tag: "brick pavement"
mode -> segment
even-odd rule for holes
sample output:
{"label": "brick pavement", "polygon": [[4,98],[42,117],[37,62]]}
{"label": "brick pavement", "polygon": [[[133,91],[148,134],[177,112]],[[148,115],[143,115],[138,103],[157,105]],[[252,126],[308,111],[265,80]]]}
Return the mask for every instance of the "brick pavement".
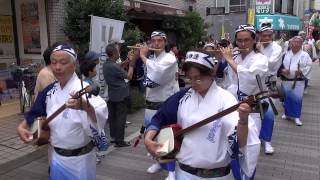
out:
{"label": "brick pavement", "polygon": [[16,129],[17,125],[20,121],[21,119],[21,115],[16,114],[16,112],[20,112],[19,107],[18,101],[14,101],[7,104],[3,104],[0,108],[0,164],[5,164],[3,163],[9,162],[20,157],[27,155],[32,152],[33,152],[38,149],[37,148],[22,143],[18,137],[17,138]]}
{"label": "brick pavement", "polygon": [[[264,155],[262,149],[256,175],[256,180],[319,180],[320,164],[320,113],[319,109],[320,101],[320,67],[315,63],[313,69],[313,74],[309,89],[309,93],[305,95],[301,119],[303,123],[303,127],[298,127],[291,121],[281,119],[282,109],[279,107],[280,113],[275,124],[273,143],[275,150],[274,156]],[[19,116],[16,115],[0,119],[0,179],[23,180],[40,180],[47,179],[47,166],[46,147],[35,149],[27,145],[23,145],[18,139],[15,133],[15,127],[19,121]],[[161,172],[153,175],[147,174],[145,170],[153,161],[147,157],[145,149],[141,143],[137,148],[123,148],[117,149],[111,146],[107,155],[97,167],[97,180],[123,180],[127,179],[138,180],[157,180],[164,179],[166,172]],[[127,129],[126,135],[128,140],[132,140],[136,136],[143,118],[143,111],[138,111],[140,112],[130,115],[128,119],[133,122]],[[281,106],[278,102],[276,106]]]}
{"label": "brick pavement", "polygon": [[[283,112],[282,108],[278,108],[280,111],[275,124],[272,143],[275,149],[275,153],[271,156],[263,153],[264,148],[261,148],[261,152],[256,175],[256,179],[261,180],[319,180],[320,176],[320,108],[319,110],[320,104],[320,69],[317,62],[313,64],[312,77],[310,83],[310,87],[308,87],[308,93],[304,95],[303,106],[301,120],[304,126],[300,127],[296,126],[293,121],[287,120],[282,120],[281,116]],[[281,107],[278,102],[278,107]]]}

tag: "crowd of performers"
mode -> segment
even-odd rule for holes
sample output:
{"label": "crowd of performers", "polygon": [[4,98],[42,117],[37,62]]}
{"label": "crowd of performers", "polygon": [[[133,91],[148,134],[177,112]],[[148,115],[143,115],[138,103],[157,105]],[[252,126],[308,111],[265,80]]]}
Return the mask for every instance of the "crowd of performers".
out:
{"label": "crowd of performers", "polygon": [[[303,95],[309,80],[313,57],[303,50],[305,35],[301,32],[287,41],[281,40],[277,42],[273,40],[273,29],[267,24],[257,31],[252,25],[240,25],[236,30],[233,44],[226,39],[206,43],[203,48],[188,51],[184,59],[178,62],[174,48],[166,49],[168,42],[166,34],[160,30],[152,32],[149,47],[138,43],[133,50],[129,52],[127,60],[118,62],[119,58],[119,45],[112,43],[105,48],[108,58],[102,66],[104,80],[108,88],[108,103],[98,95],[88,94],[84,97],[78,98],[71,96],[88,85],[93,85],[96,68],[99,63],[99,55],[93,52],[88,52],[83,58],[78,58],[73,46],[68,43],[58,43],[49,48],[44,55],[47,65],[43,73],[39,73],[38,81],[43,83],[37,91],[37,96],[33,106],[17,129],[20,138],[27,143],[33,142],[36,138],[30,128],[38,117],[47,117],[56,112],[62,105],[66,108],[48,124],[50,130],[49,151],[49,173],[50,179],[57,180],[91,180],[96,178],[96,150],[105,151],[108,147],[104,129],[108,118],[109,123],[111,140],[117,147],[131,146],[129,142],[124,141],[124,137],[127,109],[126,103],[129,96],[129,90],[128,81],[132,79],[134,68],[139,61],[143,66],[145,71],[143,84],[146,89],[145,93],[146,105],[142,131],[146,148],[155,161],[146,171],[154,174],[162,168],[168,170],[167,180],[181,180],[214,179],[220,180],[235,179],[239,180],[254,179],[257,164],[261,145],[263,145],[265,153],[272,155],[275,151],[271,143],[274,123],[276,116],[272,108],[272,99],[264,99],[264,104],[269,104],[262,114],[247,103],[242,103],[238,106],[236,111],[231,112],[220,118],[183,135],[180,148],[173,160],[165,162],[157,161],[161,155],[160,150],[164,145],[158,142],[155,137],[162,128],[176,125],[184,129],[200,121],[223,111],[262,91],[274,88],[274,84],[280,83],[285,95],[282,99],[284,111],[282,118],[293,121],[297,126],[302,126],[301,114]],[[179,74],[182,70],[188,84],[184,87],[179,87]],[[76,73],[77,58],[79,61],[82,75],[79,79]],[[257,75],[262,79],[262,88],[257,81]],[[49,79],[44,77],[51,75]]]}

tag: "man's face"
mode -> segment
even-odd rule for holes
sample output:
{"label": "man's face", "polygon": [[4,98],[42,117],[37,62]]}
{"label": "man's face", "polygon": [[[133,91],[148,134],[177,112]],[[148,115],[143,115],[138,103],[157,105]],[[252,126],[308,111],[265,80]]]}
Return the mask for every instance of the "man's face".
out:
{"label": "man's face", "polygon": [[200,71],[196,68],[192,67],[186,72],[187,77],[190,79],[191,83],[191,87],[197,92],[201,94],[206,92],[209,88],[210,87],[213,76],[205,76],[201,75]]}
{"label": "man's face", "polygon": [[[243,32],[238,32],[237,34],[236,43],[240,50],[241,49],[249,49],[250,52],[253,48],[255,41],[256,40],[251,37],[251,32],[245,31],[241,31]],[[240,51],[241,53],[241,50]]]}
{"label": "man's face", "polygon": [[89,71],[89,78],[92,78],[96,76],[97,75],[96,66],[91,70],[93,71]]}
{"label": "man's face", "polygon": [[298,34],[303,38],[304,41],[306,38],[306,33],[302,33]]}
{"label": "man's face", "polygon": [[272,40],[273,32],[269,31],[263,31],[265,32],[261,32],[260,35],[260,41],[263,42],[271,42]]}
{"label": "man's face", "polygon": [[166,41],[163,37],[158,36],[154,36],[154,38],[153,36],[151,40],[152,46],[153,48],[158,49],[165,49]]}
{"label": "man's face", "polygon": [[172,49],[172,50],[176,56],[177,54],[178,56],[179,51],[177,47],[178,46],[174,46]]}
{"label": "man's face", "polygon": [[292,50],[294,52],[298,52],[302,47],[302,40],[300,39],[294,39],[290,41]]}
{"label": "man's face", "polygon": [[51,56],[51,65],[50,65],[54,75],[55,75],[56,79],[61,83],[66,83],[72,76],[75,71],[76,65],[75,67],[75,62],[71,59],[70,55],[63,51],[55,51],[57,52],[53,52]]}

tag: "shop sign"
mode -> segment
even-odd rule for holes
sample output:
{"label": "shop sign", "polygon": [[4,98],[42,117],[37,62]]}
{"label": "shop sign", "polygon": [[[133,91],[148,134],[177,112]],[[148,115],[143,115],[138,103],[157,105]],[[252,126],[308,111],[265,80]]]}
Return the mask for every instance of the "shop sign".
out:
{"label": "shop sign", "polygon": [[271,0],[256,0],[256,14],[270,14],[271,12],[271,2],[272,4]]}
{"label": "shop sign", "polygon": [[299,18],[295,16],[279,15],[256,15],[256,26],[258,29],[261,28],[261,24],[267,22],[271,22],[273,30],[292,30],[297,31],[302,29],[302,27],[301,22]]}
{"label": "shop sign", "polygon": [[12,17],[10,16],[0,16],[0,58],[13,58],[14,56],[14,37],[13,32]]}

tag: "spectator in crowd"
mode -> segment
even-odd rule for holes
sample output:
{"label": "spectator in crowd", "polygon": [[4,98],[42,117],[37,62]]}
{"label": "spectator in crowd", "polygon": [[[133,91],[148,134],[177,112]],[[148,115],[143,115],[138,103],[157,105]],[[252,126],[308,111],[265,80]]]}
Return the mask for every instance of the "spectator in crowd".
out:
{"label": "spectator in crowd", "polygon": [[104,78],[108,87],[109,100],[108,101],[109,115],[109,119],[110,135],[113,140],[110,142],[114,142],[116,147],[125,147],[130,146],[129,142],[124,141],[125,130],[126,120],[128,108],[127,102],[129,97],[129,85],[125,79],[131,80],[133,75],[133,69],[135,65],[135,60],[134,55],[129,53],[129,57],[130,62],[128,72],[127,72],[122,68],[116,62],[119,58],[119,52],[114,44],[110,44],[106,47],[106,51],[108,58],[103,66],[103,70]]}

